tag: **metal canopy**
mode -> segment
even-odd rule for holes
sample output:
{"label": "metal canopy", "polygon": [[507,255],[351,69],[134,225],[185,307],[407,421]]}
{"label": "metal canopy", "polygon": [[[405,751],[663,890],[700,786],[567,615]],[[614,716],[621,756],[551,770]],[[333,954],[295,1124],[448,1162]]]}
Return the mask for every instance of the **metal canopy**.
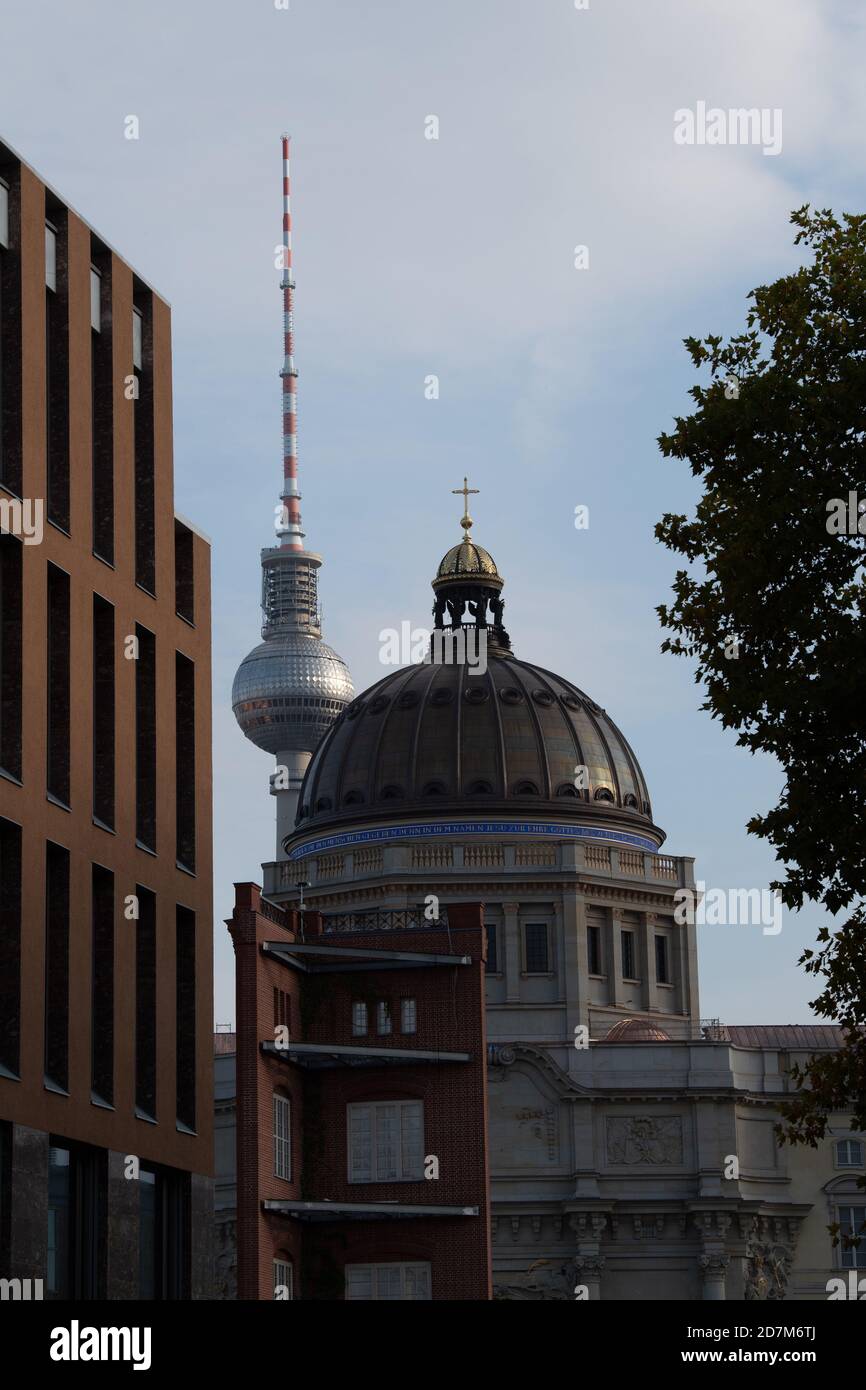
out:
{"label": "metal canopy", "polygon": [[462,955],[397,951],[294,943],[290,945],[275,941],[262,942],[262,952],[307,973],[333,973],[338,971],[379,969],[418,968],[433,966],[466,966],[472,964],[472,956]]}
{"label": "metal canopy", "polygon": [[264,1210],[279,1213],[301,1221],[316,1222],[335,1220],[362,1220],[405,1219],[429,1217],[476,1217],[480,1214],[478,1206],[439,1206],[381,1202],[363,1203],[286,1201],[266,1199],[262,1204]]}
{"label": "metal canopy", "polygon": [[413,1049],[306,1043],[289,1043],[284,1047],[278,1047],[275,1042],[266,1041],[261,1043],[261,1050],[266,1053],[311,1069],[392,1065],[411,1065],[421,1063],[466,1063],[472,1060],[472,1054],[463,1052],[449,1052]]}

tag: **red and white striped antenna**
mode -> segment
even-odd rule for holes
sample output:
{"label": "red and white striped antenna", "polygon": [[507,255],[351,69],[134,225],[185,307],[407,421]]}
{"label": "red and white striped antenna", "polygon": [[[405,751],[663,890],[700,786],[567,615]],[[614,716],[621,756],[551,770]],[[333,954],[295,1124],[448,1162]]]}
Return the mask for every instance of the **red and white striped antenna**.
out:
{"label": "red and white striped antenna", "polygon": [[281,521],[277,528],[281,547],[303,551],[303,532],[301,528],[300,499],[297,477],[297,373],[294,362],[293,294],[295,287],[292,270],[290,191],[290,137],[286,134],[282,134],[283,196],[282,278],[280,284],[283,295],[284,358],[280,375],[282,379],[283,443],[283,490],[281,496],[283,504]]}

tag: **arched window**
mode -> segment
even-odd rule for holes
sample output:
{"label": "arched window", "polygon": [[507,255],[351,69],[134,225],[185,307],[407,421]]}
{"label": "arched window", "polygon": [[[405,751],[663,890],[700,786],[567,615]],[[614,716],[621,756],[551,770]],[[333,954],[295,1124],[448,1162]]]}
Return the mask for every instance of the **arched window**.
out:
{"label": "arched window", "polygon": [[279,1301],[293,1300],[293,1264],[287,1253],[283,1251],[278,1251],[273,1261],[273,1299]]}
{"label": "arched window", "polygon": [[599,787],[595,792],[594,796],[597,801],[614,802],[614,797],[612,792],[609,788],[603,787]]}

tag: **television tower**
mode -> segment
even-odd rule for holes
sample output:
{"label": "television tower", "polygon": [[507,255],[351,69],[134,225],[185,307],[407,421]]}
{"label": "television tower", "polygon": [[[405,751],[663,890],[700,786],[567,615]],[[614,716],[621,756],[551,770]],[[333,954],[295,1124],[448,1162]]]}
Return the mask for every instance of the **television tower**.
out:
{"label": "television tower", "polygon": [[321,640],[321,615],[318,599],[318,573],[323,557],[305,548],[301,522],[297,448],[297,372],[294,361],[294,337],[289,160],[290,137],[282,135],[283,197],[282,276],[284,355],[281,371],[283,411],[283,482],[276,526],[277,544],[262,550],[262,642],[243,659],[233,682],[232,707],[241,730],[253,743],[276,756],[276,769],[269,782],[277,801],[277,859],[284,859],[283,839],[293,831],[303,775],[318,743],[353,697],[353,684],[343,658]]}

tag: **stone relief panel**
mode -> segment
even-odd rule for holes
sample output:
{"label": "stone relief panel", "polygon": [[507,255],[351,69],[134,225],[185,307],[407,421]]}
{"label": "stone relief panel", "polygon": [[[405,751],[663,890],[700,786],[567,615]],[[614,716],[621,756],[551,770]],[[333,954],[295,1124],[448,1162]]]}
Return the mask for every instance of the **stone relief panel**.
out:
{"label": "stone relief panel", "polygon": [[558,1163],[560,1159],[560,1126],[559,1105],[538,1088],[530,1075],[510,1069],[506,1084],[489,1091],[491,1165],[494,1169],[521,1168]]}
{"label": "stone relief panel", "polygon": [[642,1116],[614,1117],[608,1116],[606,1120],[606,1160],[612,1166],[675,1166],[683,1164],[683,1144],[682,1119],[678,1116],[646,1117]]}

